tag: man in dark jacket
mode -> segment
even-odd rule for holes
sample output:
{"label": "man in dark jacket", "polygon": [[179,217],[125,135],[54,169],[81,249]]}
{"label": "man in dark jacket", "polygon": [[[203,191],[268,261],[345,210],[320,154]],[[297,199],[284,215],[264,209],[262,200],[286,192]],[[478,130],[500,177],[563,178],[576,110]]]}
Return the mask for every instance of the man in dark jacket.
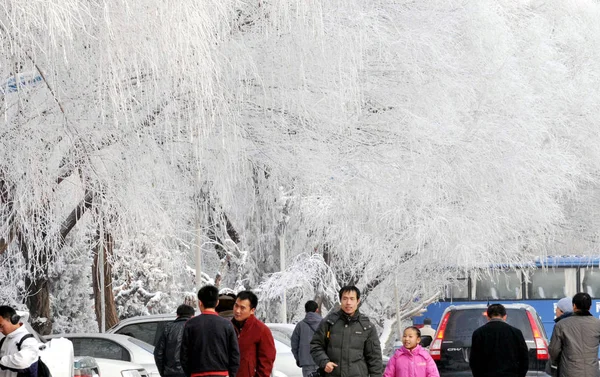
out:
{"label": "man in dark jacket", "polygon": [[475,330],[472,336],[472,342],[469,363],[474,377],[522,377],[526,376],[528,369],[528,348],[521,331],[505,322],[507,317],[506,310],[502,304],[493,304],[488,307],[487,311],[488,323]]}
{"label": "man in dark jacket", "polygon": [[237,377],[270,377],[276,356],[276,351],[273,337],[269,328],[262,322],[255,317],[255,312],[258,301],[257,295],[250,291],[242,291],[237,295],[233,310],[234,317],[232,322],[238,335],[238,339],[240,352],[240,369]]}
{"label": "man in dark jacket", "polygon": [[321,322],[322,318],[319,313],[318,304],[314,301],[310,300],[305,303],[305,318],[296,325],[291,338],[291,348],[297,365],[302,368],[303,377],[307,377],[317,371],[317,367],[310,353],[310,343],[314,334]]}
{"label": "man in dark jacket", "polygon": [[382,354],[377,331],[367,316],[358,312],[358,306],[360,302],[360,290],[354,286],[344,286],[339,292],[339,297],[341,304],[341,309],[329,314],[321,324],[315,333],[310,344],[311,354],[316,364],[332,377],[381,377],[383,370]]}
{"label": "man in dark jacket", "polygon": [[596,318],[589,312],[592,302],[590,295],[586,293],[578,293],[572,298],[573,310],[573,315],[563,319],[555,325],[550,342],[549,352],[552,363],[558,365],[558,377],[565,377],[584,376],[587,377],[600,377],[600,371],[598,367],[598,354],[600,339],[600,320]]}
{"label": "man in dark jacket", "polygon": [[182,339],[184,325],[194,314],[194,309],[190,306],[183,304],[178,307],[176,312],[177,316],[176,320],[166,325],[164,330],[154,350],[154,357],[157,368],[161,377],[186,377],[180,363],[180,356],[179,356]]}
{"label": "man in dark jacket", "polygon": [[218,304],[219,290],[214,286],[208,285],[201,288],[198,293],[199,305],[202,314],[189,320],[185,325],[181,347],[181,365],[187,377],[209,377],[224,376],[235,377],[239,367],[240,355],[235,331],[230,321],[219,316],[215,309]]}

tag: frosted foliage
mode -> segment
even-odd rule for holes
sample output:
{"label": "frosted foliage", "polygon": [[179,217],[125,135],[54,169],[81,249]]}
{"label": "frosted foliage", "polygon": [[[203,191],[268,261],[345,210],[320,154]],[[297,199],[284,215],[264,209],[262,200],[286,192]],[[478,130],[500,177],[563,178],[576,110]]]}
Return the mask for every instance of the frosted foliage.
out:
{"label": "frosted foliage", "polygon": [[[285,292],[289,301],[292,305],[294,309],[292,315],[287,317],[289,322],[296,322],[304,317],[304,303],[308,297],[314,297],[320,294],[327,296],[332,302],[336,302],[339,288],[334,274],[324,261],[321,255],[315,254],[301,254],[294,259],[291,264],[285,272],[277,272],[270,276],[259,288],[261,303],[264,299],[268,302],[276,301],[280,301]],[[259,315],[263,315],[267,318],[279,318],[272,311],[278,308],[269,308],[268,312],[259,306]]]}
{"label": "frosted foliage", "polygon": [[[4,3],[0,19],[0,67],[3,126],[0,130],[0,178],[11,198],[0,201],[0,237],[13,239],[17,231],[31,254],[63,248],[63,220],[88,193],[93,199],[86,216],[92,228],[115,237],[114,270],[120,315],[168,309],[193,283],[178,279],[191,259],[186,253],[199,222],[204,229],[203,251],[219,254],[219,270],[230,287],[259,287],[265,300],[275,302],[282,289],[274,282],[289,282],[293,308],[318,293],[331,298],[332,284],[323,293],[307,288],[326,269],[338,285],[353,282],[366,291],[365,311],[390,312],[392,277],[398,276],[402,302],[419,302],[435,292],[459,270],[499,261],[516,261],[551,252],[562,237],[585,238],[588,247],[597,237],[590,189],[598,188],[600,67],[600,4],[591,0],[571,1],[472,0],[403,2],[394,0],[146,1],[135,0],[45,1],[14,0]],[[213,250],[215,243],[231,242],[224,215],[239,235],[238,244],[227,252]],[[279,272],[278,236],[285,238],[287,272]],[[18,248],[13,241],[2,258],[17,258]],[[301,269],[313,273],[292,284]],[[323,254],[320,265],[309,253]],[[94,245],[93,235],[79,235]]]}
{"label": "frosted foliage", "polygon": [[138,315],[172,312],[189,297],[189,290],[194,288],[194,277],[190,270],[186,268],[186,261],[185,254],[174,245],[169,248],[158,245],[151,249],[147,243],[148,239],[144,237],[137,237],[132,239],[129,245],[122,245],[121,252],[113,261],[113,273],[116,277],[114,283],[115,300],[117,305],[117,313],[120,318],[125,318]]}
{"label": "frosted foliage", "polygon": [[24,262],[19,254],[14,254],[9,252],[0,255],[0,283],[0,302],[6,302],[6,305],[13,305],[19,303],[18,297],[24,293],[25,285],[23,279],[24,277],[22,267]]}
{"label": "frosted foliage", "polygon": [[[297,174],[321,191],[325,209],[309,201],[307,211],[315,211],[315,223],[323,225],[338,248],[376,251],[382,256],[401,260],[407,251],[422,253],[420,260],[443,258],[445,262],[472,263],[493,255],[502,260],[512,257],[525,247],[539,248],[557,224],[565,222],[559,198],[576,194],[576,189],[592,172],[577,143],[564,132],[567,126],[571,135],[582,133],[597,138],[593,111],[581,119],[564,119],[584,105],[595,106],[577,95],[580,91],[597,93],[597,87],[588,82],[574,87],[570,76],[591,70],[596,50],[575,55],[573,44],[555,40],[550,33],[557,23],[568,30],[557,32],[561,38],[578,39],[578,33],[596,45],[600,41],[584,28],[579,33],[567,19],[574,13],[592,28],[598,28],[586,11],[598,8],[591,3],[578,10],[575,5],[508,2],[425,2],[406,4],[382,2],[345,2],[345,11],[332,11],[339,3],[328,3],[321,17],[328,31],[322,33],[296,19],[306,30],[288,27],[304,37],[279,30],[278,38],[265,38],[256,50],[257,67],[262,68],[262,85],[273,89],[262,97],[258,89],[253,97],[262,109],[281,109],[280,113],[265,111],[272,121],[266,124],[257,114],[257,123],[251,130],[258,140],[278,138],[277,148],[270,156],[279,163],[293,162],[284,168],[302,170]],[[289,76],[271,74],[278,66],[288,67]],[[590,153],[598,153],[595,145],[584,142]],[[299,48],[309,52],[306,56],[292,53]],[[556,99],[554,94],[568,92],[572,94]],[[354,253],[344,253],[352,264]],[[576,62],[563,61],[565,54]],[[322,69],[308,70],[313,65]]]}
{"label": "frosted foliage", "polygon": [[[245,87],[247,129],[256,157],[296,177],[294,185],[303,220],[312,223],[317,245],[329,245],[334,270],[342,282],[357,280],[362,289],[377,276],[389,278],[397,274],[404,303],[417,291],[420,298],[434,293],[457,273],[447,267],[467,268],[486,265],[493,261],[519,261],[554,250],[563,228],[588,229],[566,213],[565,204],[582,202],[581,189],[597,179],[598,135],[598,100],[599,71],[596,64],[600,45],[599,6],[597,2],[441,1],[407,3],[387,1],[333,1],[305,11],[312,3],[293,3],[294,10],[269,19],[264,39],[257,38],[259,28],[249,28],[235,45],[252,46],[255,64],[244,71],[257,77]],[[390,280],[376,288],[390,302]],[[284,2],[271,2],[274,14]],[[576,253],[593,252],[589,245]],[[286,279],[276,274],[271,279],[281,281]],[[298,271],[289,269],[290,280]]]}
{"label": "frosted foliage", "polygon": [[[64,248],[62,253],[58,257],[51,271],[52,291],[51,303],[53,326],[53,333],[74,333],[97,332],[98,328],[94,307],[91,270],[92,260],[91,250],[82,245],[77,249],[70,246]],[[83,237],[76,237],[80,239],[86,239]]]}

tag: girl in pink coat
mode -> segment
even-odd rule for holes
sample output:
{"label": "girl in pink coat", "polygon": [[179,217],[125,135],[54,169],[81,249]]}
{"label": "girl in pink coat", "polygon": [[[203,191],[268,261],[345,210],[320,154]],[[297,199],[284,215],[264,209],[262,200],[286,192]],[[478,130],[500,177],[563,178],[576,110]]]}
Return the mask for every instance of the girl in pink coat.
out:
{"label": "girl in pink coat", "polygon": [[413,326],[405,328],[402,339],[403,346],[395,352],[388,362],[383,377],[439,377],[439,373],[435,364],[428,351],[423,348],[419,345],[421,338],[420,330]]}

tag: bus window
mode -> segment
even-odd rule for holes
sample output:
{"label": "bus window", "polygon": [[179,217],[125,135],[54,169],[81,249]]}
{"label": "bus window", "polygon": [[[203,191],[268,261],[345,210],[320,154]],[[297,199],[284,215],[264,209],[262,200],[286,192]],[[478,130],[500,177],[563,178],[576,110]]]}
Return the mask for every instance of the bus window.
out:
{"label": "bus window", "polygon": [[583,267],[580,271],[581,279],[581,292],[585,292],[589,294],[593,298],[600,298],[600,271],[591,269],[583,269]]}
{"label": "bus window", "polygon": [[528,299],[558,299],[569,296],[573,296],[576,292],[576,269],[570,268],[555,268],[551,269],[540,269],[530,272],[528,288]]}
{"label": "bus window", "polygon": [[446,293],[445,291],[446,300],[465,300],[469,299],[468,292],[468,278],[458,278],[460,279],[453,280],[450,284],[446,286]]}
{"label": "bus window", "polygon": [[521,283],[520,272],[511,271],[494,273],[491,277],[487,276],[480,276],[476,281],[476,283],[473,288],[473,295],[475,300],[487,300],[491,299],[495,300],[522,299],[522,287]]}

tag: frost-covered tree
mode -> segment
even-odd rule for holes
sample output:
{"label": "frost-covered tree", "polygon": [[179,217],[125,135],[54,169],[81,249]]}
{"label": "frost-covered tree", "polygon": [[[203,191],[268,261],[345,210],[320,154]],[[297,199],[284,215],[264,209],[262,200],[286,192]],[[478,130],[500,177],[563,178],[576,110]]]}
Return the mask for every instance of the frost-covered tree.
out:
{"label": "frost-covered tree", "polygon": [[[595,238],[591,212],[581,217],[573,208],[588,210],[585,190],[597,187],[599,73],[597,65],[600,43],[598,2],[522,1],[509,0],[400,2],[390,0],[145,2],[136,0],[54,3],[11,0],[0,18],[0,48],[4,125],[0,141],[1,258],[21,258],[27,267],[22,292],[37,292],[68,235],[85,215],[95,231],[87,234],[93,251],[114,245],[109,260],[126,266],[128,254],[142,253],[137,276],[157,283],[165,271],[157,261],[176,245],[201,244],[206,259],[219,261],[208,274],[231,286],[257,288],[272,307],[282,289],[272,278],[288,284],[292,307],[318,295],[333,306],[335,285],[355,283],[364,291],[365,310],[381,316],[392,315],[392,300],[385,300],[397,275],[402,305],[429,298],[452,276],[451,268],[466,269],[497,261],[521,261],[553,249],[559,238],[585,228]],[[279,274],[281,244],[289,270]],[[293,277],[302,269],[312,273],[292,285]],[[115,271],[119,284],[127,279]],[[51,315],[42,309],[34,317]],[[422,276],[438,277],[424,282]]]}
{"label": "frost-covered tree", "polygon": [[[500,261],[523,261],[555,250],[564,228],[584,228],[597,235],[593,222],[581,223],[581,216],[570,217],[565,205],[573,201],[585,206],[581,190],[597,186],[598,125],[596,104],[589,98],[598,98],[598,71],[595,65],[599,43],[597,2],[549,2],[479,1],[406,3],[387,1],[361,2],[348,1],[323,3],[317,10],[306,2],[279,18],[269,18],[269,35],[259,40],[248,32],[243,35],[244,43],[254,46],[255,90],[248,101],[249,135],[256,143],[277,138],[276,149],[257,148],[257,153],[266,154],[286,171],[296,172],[294,184],[303,219],[311,222],[315,243],[326,253],[340,283],[356,283],[365,291],[389,296],[394,276],[398,276],[405,303],[415,294],[423,299],[434,293],[457,271]],[[264,286],[281,287],[273,281]],[[385,310],[377,304],[375,311]]]}

